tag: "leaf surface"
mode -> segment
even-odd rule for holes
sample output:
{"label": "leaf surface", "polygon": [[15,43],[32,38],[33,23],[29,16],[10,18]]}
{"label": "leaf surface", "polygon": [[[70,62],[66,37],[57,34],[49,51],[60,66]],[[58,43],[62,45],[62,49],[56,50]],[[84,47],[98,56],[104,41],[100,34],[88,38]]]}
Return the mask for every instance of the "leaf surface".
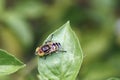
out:
{"label": "leaf surface", "polygon": [[39,75],[40,80],[75,80],[78,73],[83,59],[83,55],[80,45],[79,41],[77,37],[73,31],[72,30],[70,26],[69,21],[66,23],[61,27],[49,35],[47,39],[44,41],[48,41],[53,33],[53,36],[54,34],[52,41],[55,42],[60,42],[61,45],[63,49],[64,50],[68,52],[60,52],[52,53],[52,54],[47,56],[46,59],[43,57],[39,57],[38,64],[38,69],[40,76]]}
{"label": "leaf surface", "polygon": [[7,75],[15,72],[21,68],[22,68],[26,65],[24,64],[16,58],[8,53],[8,52],[5,51],[0,49],[0,76]]}

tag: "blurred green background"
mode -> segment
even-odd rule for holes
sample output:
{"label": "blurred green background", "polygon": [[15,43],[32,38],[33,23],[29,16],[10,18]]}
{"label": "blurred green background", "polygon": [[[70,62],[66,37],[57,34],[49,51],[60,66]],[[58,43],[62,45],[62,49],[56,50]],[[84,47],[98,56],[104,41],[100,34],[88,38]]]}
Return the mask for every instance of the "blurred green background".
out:
{"label": "blurred green background", "polygon": [[70,21],[72,28],[76,33],[79,38],[84,54],[84,60],[78,76],[76,80],[105,80],[111,77],[120,77],[120,0],[0,0],[0,48],[6,50],[14,55],[28,65],[27,66],[26,68],[22,69],[15,73],[9,76],[1,77],[1,79],[0,80],[38,80],[37,75],[38,74],[37,69],[37,60],[35,55],[34,54],[35,48],[41,44],[47,36],[49,34],[56,29],[61,26],[67,21],[70,20]]}

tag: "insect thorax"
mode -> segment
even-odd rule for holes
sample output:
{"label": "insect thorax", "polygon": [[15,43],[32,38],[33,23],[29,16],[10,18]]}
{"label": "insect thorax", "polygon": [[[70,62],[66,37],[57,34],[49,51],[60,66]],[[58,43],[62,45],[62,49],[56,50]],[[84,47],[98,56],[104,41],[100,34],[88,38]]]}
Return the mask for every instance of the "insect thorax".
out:
{"label": "insect thorax", "polygon": [[46,53],[50,50],[50,46],[48,45],[43,45],[41,48],[42,51]]}

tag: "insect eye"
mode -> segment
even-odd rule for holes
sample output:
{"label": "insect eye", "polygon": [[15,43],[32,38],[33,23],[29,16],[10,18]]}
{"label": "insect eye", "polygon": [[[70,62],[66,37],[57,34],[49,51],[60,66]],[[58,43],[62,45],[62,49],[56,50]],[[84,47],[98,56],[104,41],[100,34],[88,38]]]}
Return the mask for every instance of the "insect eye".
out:
{"label": "insect eye", "polygon": [[39,47],[37,47],[36,50],[37,53],[39,51]]}

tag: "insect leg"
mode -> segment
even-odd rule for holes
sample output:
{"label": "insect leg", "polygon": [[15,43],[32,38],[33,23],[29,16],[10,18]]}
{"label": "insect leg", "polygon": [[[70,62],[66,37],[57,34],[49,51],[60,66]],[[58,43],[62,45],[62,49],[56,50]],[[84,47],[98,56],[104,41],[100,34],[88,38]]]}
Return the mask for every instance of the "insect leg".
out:
{"label": "insect leg", "polygon": [[50,38],[50,40],[51,42],[54,36],[54,34],[52,34]]}
{"label": "insect leg", "polygon": [[46,59],[46,57],[48,56],[44,56],[45,61]]}
{"label": "insect leg", "polygon": [[58,45],[58,52],[68,52],[66,51],[62,48],[62,47],[60,43],[56,44]]}
{"label": "insect leg", "polygon": [[48,40],[44,43],[47,44],[49,42],[51,42],[54,36],[54,34],[52,34],[49,40]]}
{"label": "insect leg", "polygon": [[68,51],[62,50],[58,50],[58,52],[66,52]]}

